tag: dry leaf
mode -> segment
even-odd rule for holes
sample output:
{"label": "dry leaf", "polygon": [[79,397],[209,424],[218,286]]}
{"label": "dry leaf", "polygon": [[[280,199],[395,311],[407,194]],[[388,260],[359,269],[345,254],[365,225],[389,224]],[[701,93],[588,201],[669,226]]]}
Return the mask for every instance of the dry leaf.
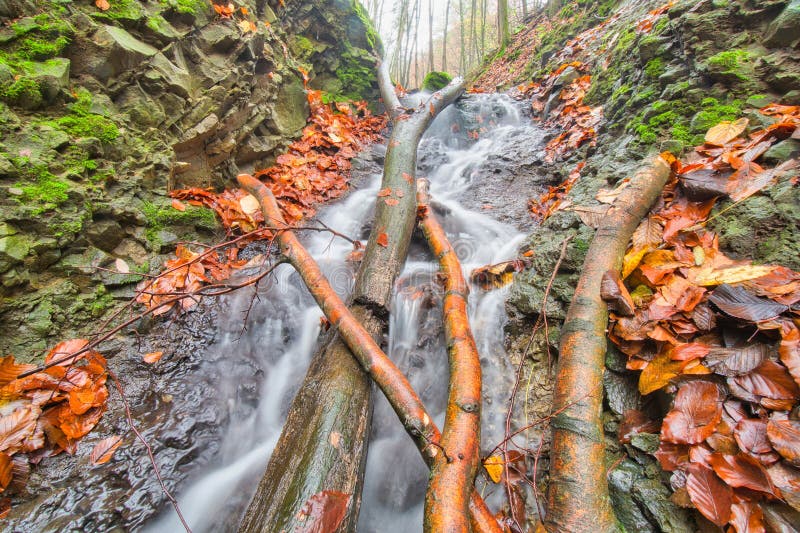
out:
{"label": "dry leaf", "polygon": [[750,121],[746,118],[741,118],[733,122],[724,121],[708,130],[705,136],[705,143],[723,146],[741,134],[746,128]]}
{"label": "dry leaf", "polygon": [[148,353],[143,356],[143,361],[149,364],[153,364],[157,362],[161,359],[163,355],[163,351],[152,352]]}

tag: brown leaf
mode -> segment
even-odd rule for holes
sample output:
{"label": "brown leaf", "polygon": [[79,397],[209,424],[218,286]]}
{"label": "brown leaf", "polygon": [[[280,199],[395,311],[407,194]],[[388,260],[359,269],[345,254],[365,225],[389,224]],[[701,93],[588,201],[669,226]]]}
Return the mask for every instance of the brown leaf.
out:
{"label": "brown leaf", "polygon": [[11,500],[8,498],[0,498],[0,519],[5,519],[10,512],[11,508]]}
{"label": "brown leaf", "polygon": [[754,343],[744,346],[731,348],[715,347],[711,348],[705,361],[706,365],[714,370],[715,373],[728,377],[735,376],[739,376],[750,372],[762,364],[769,356],[773,350],[766,344],[758,343]]}
{"label": "brown leaf", "polygon": [[662,440],[678,444],[696,444],[702,442],[714,432],[722,416],[722,399],[719,389],[714,383],[698,380],[683,384],[678,391],[675,398],[673,408],[664,419],[662,426]]}
{"label": "brown leaf", "polygon": [[526,262],[520,259],[480,267],[473,270],[470,275],[470,281],[486,291],[490,290],[508,285],[513,279],[513,274],[524,270],[526,266]]}
{"label": "brown leaf", "polygon": [[0,417],[0,450],[12,454],[19,450],[23,441],[33,435],[36,429],[38,417],[41,413],[41,409],[35,405],[29,404],[18,408],[9,414],[4,416]]}
{"label": "brown leaf", "polygon": [[759,503],[753,502],[743,501],[732,505],[732,511],[731,524],[738,533],[766,533],[764,521],[764,515]]}
{"label": "brown leaf", "polygon": [[90,457],[92,464],[96,465],[103,464],[109,461],[118,447],[122,444],[122,437],[118,436],[110,436],[98,442],[94,447]]}
{"label": "brown leaf", "polygon": [[715,453],[710,456],[709,462],[715,473],[729,485],[733,487],[743,487],[775,496],[779,496],[780,492],[776,490],[763,466],[755,459],[743,453],[735,455],[724,455],[720,453]]}
{"label": "brown leaf", "polygon": [[752,394],[763,397],[776,400],[795,400],[800,397],[800,388],[792,379],[785,367],[771,360],[767,360],[754,370],[745,375],[733,378],[736,383],[744,389]]}
{"label": "brown leaf", "polygon": [[615,311],[622,316],[633,316],[635,311],[635,305],[627,289],[622,282],[618,272],[614,270],[608,270],[603,275],[601,283],[601,298],[608,303],[610,309]]}
{"label": "brown leaf", "polygon": [[11,481],[12,477],[12,458],[8,454],[4,453],[0,453],[0,492],[4,491],[8,486]]}
{"label": "brown leaf", "polygon": [[336,531],[345,517],[352,495],[334,491],[322,491],[310,497],[303,505],[296,518],[300,525],[294,530],[298,533],[328,533]]}
{"label": "brown leaf", "polygon": [[384,232],[383,232],[378,235],[377,240],[377,244],[383,247],[388,247],[389,242],[388,239],[388,235]]}
{"label": "brown leaf", "polygon": [[757,322],[775,318],[790,308],[788,306],[757,296],[742,287],[723,284],[713,291],[709,297],[710,301],[728,315],[752,322]]}
{"label": "brown leaf", "polygon": [[626,410],[623,414],[618,430],[619,441],[623,443],[629,443],[632,436],[641,433],[657,433],[659,429],[659,424],[649,418],[642,412],[638,410]]}
{"label": "brown leaf", "polygon": [[680,344],[672,348],[670,354],[671,359],[677,361],[689,361],[702,358],[709,354],[712,348],[705,344],[698,342]]}
{"label": "brown leaf", "polygon": [[693,503],[703,516],[721,528],[730,521],[733,492],[731,488],[726,484],[709,468],[695,463],[691,468],[685,484]]}
{"label": "brown leaf", "polygon": [[733,122],[724,121],[708,130],[705,136],[705,143],[723,146],[740,135],[746,129],[749,122],[748,118],[741,118]]}
{"label": "brown leaf", "polygon": [[770,442],[781,456],[796,467],[800,467],[800,421],[792,420],[772,420],[767,423],[767,436]]}
{"label": "brown leaf", "polygon": [[675,471],[689,464],[689,447],[686,445],[680,445],[666,442],[662,440],[658,449],[654,455],[659,462],[663,470],[668,471]]}
{"label": "brown leaf", "polygon": [[800,330],[792,324],[788,324],[782,327],[782,339],[778,351],[781,362],[785,365],[796,383],[800,384]]}

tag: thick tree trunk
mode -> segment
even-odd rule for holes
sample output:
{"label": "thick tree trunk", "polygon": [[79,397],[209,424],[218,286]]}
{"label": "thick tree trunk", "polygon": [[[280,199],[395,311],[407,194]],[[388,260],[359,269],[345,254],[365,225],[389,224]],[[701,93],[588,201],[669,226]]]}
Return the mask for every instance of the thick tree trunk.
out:
{"label": "thick tree trunk", "polygon": [[468,286],[464,278],[460,262],[443,229],[435,217],[430,206],[427,180],[419,179],[417,197],[419,225],[425,235],[432,253],[439,263],[444,292],[443,304],[445,332],[448,349],[450,376],[449,397],[440,445],[445,453],[435,457],[425,502],[424,531],[434,533],[469,532],[468,510],[479,459],[481,396],[481,369],[478,351],[470,328],[467,310]]}
{"label": "thick tree trunk", "polygon": [[607,270],[620,270],[625,249],[636,227],[658,197],[670,175],[670,166],[658,156],[655,161],[635,176],[628,188],[621,193],[605,217],[602,226],[598,229],[587,253],[582,272],[562,329],[553,410],[559,414],[552,419],[553,435],[546,521],[547,531],[570,533],[605,533],[619,530],[610,505],[606,475],[605,446],[602,420],[603,378],[606,347],[607,305],[600,297],[601,278]]}
{"label": "thick tree trunk", "polygon": [[[347,514],[337,531],[354,531],[357,522],[371,413],[370,382],[339,334],[327,342],[315,355],[302,387],[292,404],[286,424],[257,490],[240,527],[243,532],[292,531],[292,525],[304,503],[315,494],[326,489],[352,495]],[[383,188],[391,188],[400,203],[391,207],[379,198],[375,221],[351,298],[351,312],[376,342],[381,338],[387,326],[393,284],[405,260],[414,226],[416,213],[415,188],[416,151],[420,139],[433,117],[463,93],[463,82],[459,80],[431,96],[427,104],[409,116],[401,114],[402,108],[383,64],[379,78],[384,101],[394,124],[384,167]]]}

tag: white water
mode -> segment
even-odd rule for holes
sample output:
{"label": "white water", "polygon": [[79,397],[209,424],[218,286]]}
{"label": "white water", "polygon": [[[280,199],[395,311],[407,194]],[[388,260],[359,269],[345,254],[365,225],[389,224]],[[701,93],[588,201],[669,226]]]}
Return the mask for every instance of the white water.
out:
{"label": "white water", "polygon": [[[178,496],[184,515],[195,533],[231,530],[237,518],[224,515],[241,512],[241,506],[252,493],[279,436],[286,407],[301,382],[317,342],[321,314],[296,274],[287,266],[278,268],[276,282],[260,295],[260,302],[253,309],[246,334],[240,336],[242,311],[249,305],[250,295],[242,294],[232,298],[220,328],[227,332],[209,350],[228,352],[246,350],[258,358],[265,373],[258,406],[242,419],[234,416],[215,465],[204,467]],[[483,213],[467,210],[459,202],[481,176],[476,169],[521,139],[536,144],[542,139],[539,131],[520,115],[514,101],[502,95],[477,95],[470,98],[463,112],[450,107],[436,119],[420,146],[421,153],[438,151],[447,161],[428,176],[437,212],[457,252],[467,277],[473,268],[514,258],[524,236],[514,228],[497,221]],[[409,378],[438,423],[442,422],[447,391],[447,365],[445,347],[439,335],[440,311],[430,307],[442,298],[435,280],[436,266],[422,246],[415,246],[397,284],[390,322],[389,354]],[[383,397],[377,392],[359,530],[363,532],[420,532],[427,471],[415,447]],[[513,372],[506,361],[503,343],[505,289],[487,293],[475,288],[470,299],[470,319],[482,359],[484,376],[483,445],[490,448],[502,438],[506,403]],[[358,238],[370,216],[381,176],[374,176],[370,183],[351,193],[346,199],[323,210],[320,217],[329,227]],[[303,240],[342,297],[351,290],[354,271],[344,260],[353,248],[346,242],[321,232]],[[451,124],[461,114],[483,115],[490,131],[474,144],[452,137]],[[183,530],[171,509],[144,529],[150,533],[170,533]],[[231,412],[235,414],[236,383],[221,384],[220,396],[231,402]]]}

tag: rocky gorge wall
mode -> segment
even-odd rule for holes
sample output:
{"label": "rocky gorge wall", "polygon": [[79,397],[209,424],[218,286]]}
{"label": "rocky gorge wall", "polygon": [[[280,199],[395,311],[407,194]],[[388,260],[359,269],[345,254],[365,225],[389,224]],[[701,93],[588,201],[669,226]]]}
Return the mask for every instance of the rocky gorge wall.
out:
{"label": "rocky gorge wall", "polygon": [[[131,295],[132,285],[148,272],[156,270],[179,240],[208,240],[221,231],[212,211],[189,205],[184,212],[171,208],[168,190],[192,186],[221,188],[239,172],[268,167],[305,125],[308,112],[301,71],[307,71],[313,87],[326,91],[329,98],[377,99],[373,56],[381,45],[360,4],[352,0],[247,0],[234,2],[236,10],[221,17],[210,0],[111,0],[105,12],[88,0],[0,0],[0,351],[28,361],[59,339],[75,336]],[[114,273],[120,259],[131,273]]]}

